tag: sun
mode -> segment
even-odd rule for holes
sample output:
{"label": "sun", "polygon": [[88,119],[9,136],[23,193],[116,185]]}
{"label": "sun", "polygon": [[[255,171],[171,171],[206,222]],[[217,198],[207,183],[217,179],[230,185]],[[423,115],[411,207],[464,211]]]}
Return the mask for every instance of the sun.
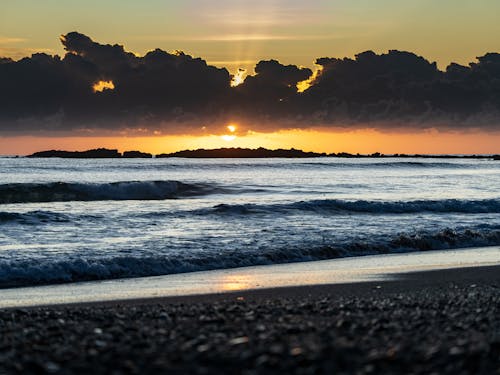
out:
{"label": "sun", "polygon": [[230,142],[234,140],[235,138],[236,140],[236,136],[232,135],[222,135],[221,138],[222,139],[225,141]]}
{"label": "sun", "polygon": [[221,140],[222,139],[225,141],[230,142],[236,139],[236,135],[234,133],[235,133],[237,129],[236,125],[231,124],[226,127],[229,132],[229,133],[233,133],[232,134],[225,134],[221,136]]}

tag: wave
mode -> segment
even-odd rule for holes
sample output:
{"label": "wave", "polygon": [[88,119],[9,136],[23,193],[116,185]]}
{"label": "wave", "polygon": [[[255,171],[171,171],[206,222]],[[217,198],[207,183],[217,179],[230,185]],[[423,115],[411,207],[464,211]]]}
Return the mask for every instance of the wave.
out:
{"label": "wave", "polygon": [[487,166],[487,164],[483,165],[477,163],[471,164],[473,163],[461,162],[429,161],[425,162],[421,161],[390,161],[388,162],[363,163],[363,166],[368,167],[381,167],[410,168],[432,168],[455,169],[463,169],[478,168],[478,166]]}
{"label": "wave", "polygon": [[[479,200],[458,200],[454,199],[442,200],[392,201],[362,201],[332,200],[315,200],[274,204],[221,204],[207,208],[202,208],[189,211],[157,211],[133,214],[129,212],[128,216],[151,220],[166,217],[174,217],[190,215],[201,216],[216,216],[234,218],[240,216],[263,215],[301,215],[305,214],[330,215],[387,215],[428,213],[435,214],[500,214],[500,200],[493,199]],[[0,225],[12,223],[30,225],[64,222],[105,220],[106,216],[81,214],[72,214],[48,211],[37,210],[22,213],[0,211]],[[128,199],[135,199],[130,194],[126,196],[114,197],[113,200]],[[98,200],[103,195],[95,195],[85,200]],[[172,194],[171,198],[180,197],[182,193]],[[66,196],[51,198],[56,199],[70,198]],[[40,201],[42,200],[25,200],[26,202]],[[148,199],[156,199],[149,194]],[[30,196],[29,198],[38,198]]]}
{"label": "wave", "polygon": [[16,183],[0,185],[0,204],[19,203],[58,202],[73,201],[131,200],[160,200],[194,196],[200,196],[217,193],[225,193],[230,190],[214,184],[186,183],[175,181],[128,181],[126,182],[96,183],[67,183],[63,182],[41,183]]}
{"label": "wave", "polygon": [[375,161],[359,161],[359,159],[350,159],[354,162],[306,162],[300,164],[314,166],[323,166],[335,168],[392,168],[435,168],[454,169],[477,168],[477,164],[458,162],[430,161]]}
{"label": "wave", "polygon": [[0,224],[4,223],[5,224],[14,222],[24,224],[35,224],[46,223],[63,222],[67,222],[71,221],[71,217],[66,214],[58,213],[47,211],[33,211],[24,213],[6,212],[0,212]]}
{"label": "wave", "polygon": [[96,280],[153,276],[198,271],[270,264],[298,262],[367,255],[462,248],[477,246],[500,246],[500,227],[495,227],[454,230],[450,228],[434,232],[401,233],[389,238],[381,236],[368,242],[356,240],[335,244],[308,247],[301,244],[295,246],[259,248],[253,251],[242,251],[238,249],[229,250],[213,253],[187,254],[164,255],[143,257],[123,256],[104,258],[95,258],[75,257],[63,260],[47,259],[0,259],[0,287],[13,287],[33,285]]}
{"label": "wave", "polygon": [[490,213],[500,213],[500,200],[496,199],[474,200],[460,200],[456,199],[434,200],[396,201],[371,201],[361,200],[353,201],[333,199],[327,199],[323,200],[315,200],[275,204],[222,204],[206,209],[200,209],[195,212],[198,214],[218,214],[241,215],[275,213],[288,213],[305,212],[335,214],[347,214],[351,213],[368,214],[389,214],[432,213],[465,213],[469,214]]}
{"label": "wave", "polygon": [[[312,160],[308,158],[306,159],[289,159],[276,161],[275,159],[254,159],[251,161],[245,161],[248,159],[226,159],[226,162],[215,162],[219,159],[211,159],[209,166],[212,169],[278,169],[282,170],[285,168],[295,169],[304,167],[309,168],[313,167],[337,169],[353,168],[358,169],[383,168],[419,168],[468,169],[481,167],[482,168],[498,168],[497,164],[482,163],[478,160],[472,160],[461,161],[454,159],[450,161],[426,159],[426,161],[412,160],[387,160],[361,159],[321,158]],[[201,169],[206,170],[208,163],[199,162],[195,159],[189,159],[189,164],[181,163],[176,163],[170,160],[168,164],[153,164],[155,165],[142,164],[134,166],[127,165],[127,167],[134,168],[175,169],[187,167],[191,169]]]}

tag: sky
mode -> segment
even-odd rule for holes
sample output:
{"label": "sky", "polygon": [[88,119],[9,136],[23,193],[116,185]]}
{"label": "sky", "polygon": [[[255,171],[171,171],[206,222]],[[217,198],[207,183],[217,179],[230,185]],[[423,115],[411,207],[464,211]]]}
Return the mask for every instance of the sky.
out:
{"label": "sky", "polygon": [[[111,0],[64,1],[48,0],[3,0],[0,15],[0,56],[17,60],[37,52],[64,57],[68,47],[59,41],[60,36],[76,31],[103,45],[123,45],[125,50],[142,57],[156,48],[169,52],[179,50],[219,68],[225,68],[233,75],[244,68],[243,77],[255,75],[258,61],[274,59],[282,64],[317,70],[316,59],[322,57],[355,59],[356,54],[370,49],[381,56],[391,50],[409,51],[437,64],[438,71],[444,71],[452,61],[465,66],[487,53],[500,51],[500,24],[496,16],[500,13],[500,2],[493,0],[421,0],[417,1],[369,0],[333,1],[263,0],[151,0],[143,1]],[[152,129],[141,135],[145,126],[132,122],[112,131],[105,126],[96,127],[92,118],[92,132],[84,132],[72,125],[62,132],[47,131],[42,124],[38,130],[36,124],[51,121],[59,112],[40,118],[29,114],[34,123],[28,131],[16,132],[18,117],[0,128],[0,154],[14,153],[23,154],[47,148],[84,148],[105,145],[121,149],[134,146],[147,151],[173,151],[185,147],[263,146],[304,148],[308,150],[332,152],[410,152],[499,153],[500,127],[495,116],[473,113],[466,125],[452,126],[456,114],[426,124],[406,125],[407,117],[398,118],[400,126],[384,126],[386,118],[366,123],[358,120],[332,124],[331,116],[317,123],[301,113],[301,125],[273,112],[264,114],[274,125],[262,125],[263,118],[252,117],[238,104],[238,115],[225,117],[215,127],[213,117],[206,121],[198,110],[188,126],[163,128],[147,124]],[[263,79],[248,80],[240,89],[242,98],[275,86]],[[323,100],[318,89],[309,95],[312,100]],[[236,133],[226,129],[231,123],[237,127]],[[298,77],[307,73],[298,70],[294,73]],[[322,84],[331,91],[337,86]],[[121,89],[117,80],[115,90],[117,94]],[[264,74],[275,74],[269,67]],[[482,108],[490,105],[491,101],[481,104]],[[101,122],[110,117],[107,111]],[[208,131],[193,130],[205,127]],[[481,125],[475,125],[479,116]],[[224,107],[224,113],[232,112]]]}

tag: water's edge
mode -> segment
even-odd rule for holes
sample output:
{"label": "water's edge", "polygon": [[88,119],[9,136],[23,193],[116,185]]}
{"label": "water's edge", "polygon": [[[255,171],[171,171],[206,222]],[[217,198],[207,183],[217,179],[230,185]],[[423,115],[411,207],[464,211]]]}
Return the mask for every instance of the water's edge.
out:
{"label": "water's edge", "polygon": [[112,301],[209,294],[297,286],[356,283],[360,282],[389,280],[397,274],[420,271],[500,265],[500,246],[442,251],[432,251],[423,253],[391,254],[298,263],[248,267],[162,276],[126,279],[9,289],[0,290],[0,308]]}

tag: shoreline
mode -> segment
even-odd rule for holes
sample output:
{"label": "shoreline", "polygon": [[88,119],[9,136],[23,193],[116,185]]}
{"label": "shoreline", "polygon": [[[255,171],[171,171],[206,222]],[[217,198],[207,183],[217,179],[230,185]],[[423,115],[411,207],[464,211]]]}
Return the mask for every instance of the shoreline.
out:
{"label": "shoreline", "polygon": [[21,307],[97,303],[132,300],[194,296],[212,296],[229,293],[258,293],[262,290],[276,290],[282,288],[322,288],[326,285],[350,285],[388,282],[401,280],[414,273],[437,270],[447,273],[451,269],[469,269],[500,265],[500,246],[392,254],[371,255],[318,261],[290,263],[196,272],[126,279],[120,279],[0,289],[0,309]]}
{"label": "shoreline", "polygon": [[295,286],[294,285],[255,289],[249,289],[216,293],[183,295],[175,295],[159,297],[152,297],[98,301],[65,303],[50,305],[40,305],[4,308],[0,310],[35,309],[79,308],[96,307],[135,306],[147,306],[177,304],[191,304],[234,301],[253,301],[260,302],[266,299],[311,297],[320,298],[326,296],[336,298],[373,296],[374,292],[378,296],[389,296],[410,291],[414,292],[429,289],[445,289],[451,285],[455,287],[469,287],[478,284],[485,284],[494,285],[498,290],[500,299],[500,264],[495,265],[439,269],[397,273],[390,278],[377,280],[328,284],[315,284]]}
{"label": "shoreline", "polygon": [[9,309],[0,309],[0,373],[112,373],[155,373],[162,372],[204,374],[228,373],[235,374],[262,374],[285,373],[293,374],[326,373],[359,374],[396,373],[421,374],[435,373],[452,374],[494,374],[499,370],[500,342],[500,265],[495,266],[447,269],[402,274],[393,280],[252,290],[220,294],[144,299]]}

